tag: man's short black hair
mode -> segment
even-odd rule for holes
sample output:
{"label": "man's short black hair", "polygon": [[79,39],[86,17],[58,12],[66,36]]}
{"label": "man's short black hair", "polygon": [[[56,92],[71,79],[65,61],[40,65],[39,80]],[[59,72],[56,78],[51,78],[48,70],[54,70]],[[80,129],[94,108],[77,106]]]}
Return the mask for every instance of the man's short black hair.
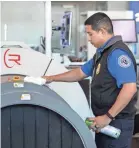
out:
{"label": "man's short black hair", "polygon": [[102,28],[106,30],[109,34],[113,34],[113,27],[111,19],[104,13],[100,12],[96,13],[91,16],[85,21],[84,25],[91,25],[93,30],[98,31]]}

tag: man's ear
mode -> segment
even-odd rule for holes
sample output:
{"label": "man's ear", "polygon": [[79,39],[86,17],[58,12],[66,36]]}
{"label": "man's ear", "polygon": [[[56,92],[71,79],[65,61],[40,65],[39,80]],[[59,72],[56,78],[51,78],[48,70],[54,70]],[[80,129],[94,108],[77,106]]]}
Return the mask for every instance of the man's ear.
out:
{"label": "man's ear", "polygon": [[108,32],[103,28],[102,27],[99,31],[104,35]]}

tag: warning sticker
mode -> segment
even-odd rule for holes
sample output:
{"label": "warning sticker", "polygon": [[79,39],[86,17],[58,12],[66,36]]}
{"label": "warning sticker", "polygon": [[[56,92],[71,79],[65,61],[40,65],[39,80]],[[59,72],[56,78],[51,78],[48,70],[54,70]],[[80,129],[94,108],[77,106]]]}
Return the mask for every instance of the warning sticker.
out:
{"label": "warning sticker", "polygon": [[13,86],[16,88],[23,88],[24,87],[24,83],[13,83]]}
{"label": "warning sticker", "polygon": [[21,96],[21,100],[31,100],[31,95],[29,94],[22,94]]}

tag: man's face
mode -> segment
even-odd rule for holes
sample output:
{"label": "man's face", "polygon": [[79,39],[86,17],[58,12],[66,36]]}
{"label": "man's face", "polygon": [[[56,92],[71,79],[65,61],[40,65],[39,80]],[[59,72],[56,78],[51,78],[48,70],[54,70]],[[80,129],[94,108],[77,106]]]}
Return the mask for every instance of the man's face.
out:
{"label": "man's face", "polygon": [[103,43],[102,44],[103,40],[103,33],[101,31],[97,31],[93,30],[91,25],[86,25],[85,28],[87,35],[88,41],[97,48],[99,48]]}

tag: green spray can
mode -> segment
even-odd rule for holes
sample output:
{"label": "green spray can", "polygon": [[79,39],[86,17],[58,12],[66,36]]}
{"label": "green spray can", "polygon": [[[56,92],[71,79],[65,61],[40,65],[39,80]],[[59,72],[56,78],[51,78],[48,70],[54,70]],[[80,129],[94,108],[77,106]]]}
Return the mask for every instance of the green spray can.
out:
{"label": "green spray can", "polygon": [[[100,130],[100,133],[102,133],[108,136],[118,139],[121,133],[121,130],[112,126],[108,125],[106,126]],[[93,123],[93,121],[88,119],[88,117],[85,121],[86,124],[89,128]],[[95,129],[97,129],[96,126]]]}

